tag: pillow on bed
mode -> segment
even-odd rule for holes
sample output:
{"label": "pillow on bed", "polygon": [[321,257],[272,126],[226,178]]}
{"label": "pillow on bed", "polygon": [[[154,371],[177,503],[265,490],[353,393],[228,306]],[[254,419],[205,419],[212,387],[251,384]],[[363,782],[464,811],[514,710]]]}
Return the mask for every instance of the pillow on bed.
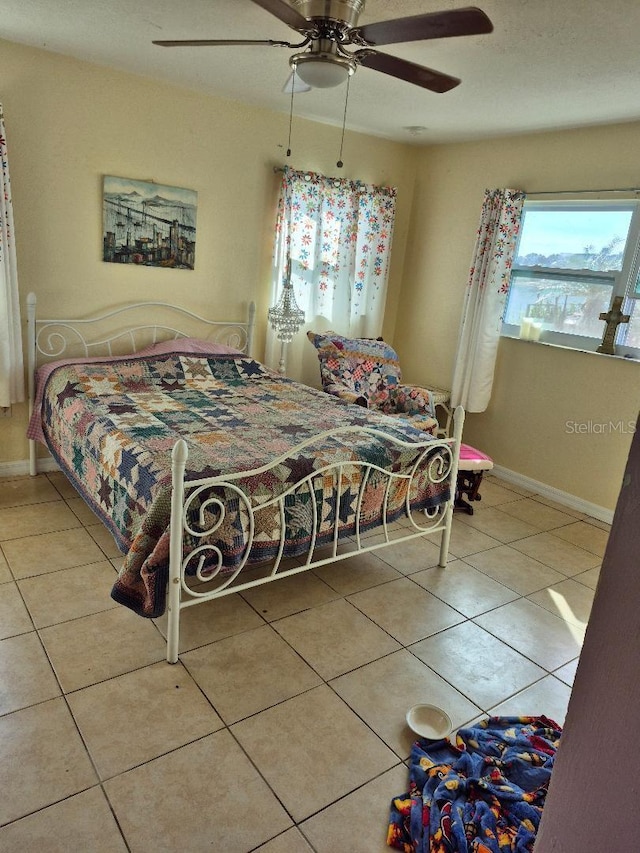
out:
{"label": "pillow on bed", "polygon": [[197,338],[181,337],[182,338],[172,339],[155,343],[148,346],[136,352],[135,356],[144,356],[159,355],[174,352],[185,352],[195,354],[209,354],[213,355],[220,354],[244,354],[240,350],[226,345]]}

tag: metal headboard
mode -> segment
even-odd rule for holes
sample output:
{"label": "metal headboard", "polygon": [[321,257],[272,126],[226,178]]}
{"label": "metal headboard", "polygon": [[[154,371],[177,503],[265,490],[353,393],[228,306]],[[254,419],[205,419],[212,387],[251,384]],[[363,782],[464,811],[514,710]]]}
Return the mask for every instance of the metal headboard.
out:
{"label": "metal headboard", "polygon": [[[246,321],[228,321],[210,320],[187,309],[164,302],[152,301],[126,304],[107,312],[77,319],[41,319],[36,317],[36,295],[31,292],[27,297],[29,404],[29,416],[32,412],[35,394],[35,373],[38,367],[45,362],[68,357],[89,357],[133,353],[153,343],[184,337],[196,337],[230,346],[251,356],[255,323],[255,302],[249,302]],[[166,317],[167,321],[148,322],[153,313]],[[33,464],[35,457],[35,447],[31,441],[30,454]],[[113,331],[104,333],[105,327],[110,327]]]}

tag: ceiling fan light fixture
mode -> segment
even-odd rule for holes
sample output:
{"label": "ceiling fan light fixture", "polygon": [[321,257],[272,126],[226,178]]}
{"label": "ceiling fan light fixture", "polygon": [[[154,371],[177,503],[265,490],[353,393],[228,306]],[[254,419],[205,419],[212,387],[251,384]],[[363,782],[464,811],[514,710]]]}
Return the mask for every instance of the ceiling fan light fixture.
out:
{"label": "ceiling fan light fixture", "polygon": [[310,53],[296,54],[290,58],[290,64],[302,81],[313,88],[332,88],[343,84],[355,71],[357,66],[354,60],[331,54]]}

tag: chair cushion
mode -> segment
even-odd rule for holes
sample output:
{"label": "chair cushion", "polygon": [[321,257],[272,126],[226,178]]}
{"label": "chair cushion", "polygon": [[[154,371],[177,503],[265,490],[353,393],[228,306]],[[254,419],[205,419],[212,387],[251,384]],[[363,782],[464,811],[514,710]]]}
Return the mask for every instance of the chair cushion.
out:
{"label": "chair cushion", "polygon": [[310,331],[306,334],[311,342],[316,348],[320,364],[321,379],[323,388],[332,385],[340,385],[363,397],[369,406],[385,412],[391,409],[390,390],[401,382],[401,373],[397,353],[387,342],[370,339],[354,339],[346,338],[331,331],[320,334]]}
{"label": "chair cushion", "polygon": [[461,443],[460,447],[459,466],[459,471],[482,471],[491,470],[494,465],[493,460],[486,454],[467,444]]}

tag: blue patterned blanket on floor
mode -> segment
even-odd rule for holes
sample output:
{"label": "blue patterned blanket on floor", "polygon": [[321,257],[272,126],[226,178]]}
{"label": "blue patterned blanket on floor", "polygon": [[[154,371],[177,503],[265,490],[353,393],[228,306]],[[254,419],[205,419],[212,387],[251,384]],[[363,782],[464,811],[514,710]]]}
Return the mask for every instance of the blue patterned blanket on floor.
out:
{"label": "blue patterned blanket on floor", "polygon": [[[343,426],[372,427],[407,442],[424,441],[426,434],[403,422],[353,406],[273,372],[249,357],[231,354],[200,356],[178,352],[159,356],[61,364],[46,378],[38,426],[42,425],[49,450],[86,501],[110,529],[126,559],[111,596],[143,616],[156,617],[164,611],[168,568],[171,497],[171,452],[177,438],[188,442],[187,480],[198,480],[260,468],[287,454],[302,442]],[[394,472],[411,471],[420,450],[403,449],[365,434],[350,434],[341,439],[319,439],[299,454],[294,454],[262,474],[237,481],[256,504],[263,503],[327,464],[345,461],[338,496],[332,478],[318,475],[306,492],[286,499],[284,557],[306,554],[317,524],[316,546],[331,542],[335,521],[342,536],[354,533],[357,514],[361,531],[380,524],[383,505],[389,522],[406,511],[408,480],[396,480],[387,492],[385,477],[372,473],[361,496],[362,468],[347,463],[362,459]],[[223,553],[223,570],[239,566],[247,549],[248,523],[242,502],[227,493],[225,522],[212,542]],[[272,559],[279,553],[282,521],[278,505],[256,511],[249,565]],[[449,498],[449,482],[429,483],[423,466],[412,481],[409,501],[412,508],[437,507]],[[190,519],[193,529],[210,530],[198,521],[199,506],[194,503]],[[205,540],[185,535],[184,554]]]}
{"label": "blue patterned blanket on floor", "polygon": [[392,801],[387,843],[391,847],[409,853],[530,853],[533,847],[561,734],[561,728],[549,718],[541,717],[491,717],[472,727],[458,730],[454,744],[448,739],[436,742],[421,740],[414,744],[410,757],[409,791]]}

